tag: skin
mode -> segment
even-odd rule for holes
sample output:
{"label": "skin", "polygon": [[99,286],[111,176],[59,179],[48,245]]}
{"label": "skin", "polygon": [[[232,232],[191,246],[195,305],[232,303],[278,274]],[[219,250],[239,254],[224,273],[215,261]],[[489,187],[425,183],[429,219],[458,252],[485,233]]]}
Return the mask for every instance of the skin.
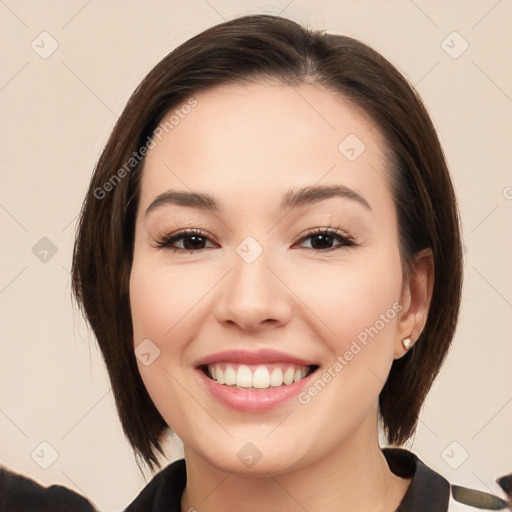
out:
{"label": "skin", "polygon": [[[398,505],[411,481],[393,475],[379,447],[377,425],[377,401],[394,359],[404,356],[402,339],[410,335],[414,343],[424,327],[432,288],[432,258],[428,252],[419,256],[410,277],[403,274],[400,261],[395,206],[388,186],[382,136],[362,112],[338,94],[313,85],[295,86],[263,82],[216,87],[194,96],[199,104],[150,150],[145,162],[136,221],[134,256],[130,288],[135,347],[149,337],[161,353],[148,367],[138,362],[141,376],[158,410],[184,444],[188,483],[182,498],[182,509],[203,512],[233,509],[295,511],[393,511]],[[238,412],[218,402],[200,383],[194,365],[199,358],[227,349],[273,348],[317,363],[319,376],[350,348],[357,335],[398,302],[402,308],[306,406],[293,399],[265,413]],[[342,184],[364,196],[371,210],[348,198],[336,197],[283,212],[279,208],[282,194],[294,187]],[[168,204],[145,214],[147,208],[158,195],[170,189],[206,192],[221,200],[225,208],[216,214],[190,207]],[[197,252],[173,253],[171,248],[155,248],[161,233],[174,233],[185,228],[200,228],[208,238]],[[305,236],[307,229],[330,226],[351,234],[357,245],[347,248],[334,238],[324,246]],[[367,148],[353,163],[337,149],[348,134],[356,134]],[[236,247],[249,235],[263,247],[263,253],[250,265],[236,253]],[[240,462],[237,452],[249,441],[263,454],[251,469]],[[173,246],[182,247],[191,240],[180,239]],[[315,247],[335,249],[311,251]]]}

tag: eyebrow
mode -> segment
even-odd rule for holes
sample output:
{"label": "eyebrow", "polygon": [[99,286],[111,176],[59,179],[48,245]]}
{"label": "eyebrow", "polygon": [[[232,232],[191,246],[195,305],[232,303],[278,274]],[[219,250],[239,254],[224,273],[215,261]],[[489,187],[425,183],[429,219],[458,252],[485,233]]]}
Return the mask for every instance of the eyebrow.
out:
{"label": "eyebrow", "polygon": [[[327,186],[310,186],[297,189],[290,189],[283,195],[281,203],[281,210],[298,208],[305,205],[314,204],[327,199],[338,197],[349,199],[359,203],[367,209],[372,210],[371,206],[363,196],[357,192],[343,185],[331,185]],[[165,205],[175,205],[195,208],[216,213],[221,211],[223,208],[222,204],[213,196],[207,193],[192,192],[184,191],[169,190],[159,195],[158,195],[146,209],[145,215]]]}

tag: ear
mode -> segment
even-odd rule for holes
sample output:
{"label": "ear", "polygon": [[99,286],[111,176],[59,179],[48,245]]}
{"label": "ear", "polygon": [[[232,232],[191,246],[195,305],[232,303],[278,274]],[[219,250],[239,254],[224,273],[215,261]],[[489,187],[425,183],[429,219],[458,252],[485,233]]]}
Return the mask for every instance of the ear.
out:
{"label": "ear", "polygon": [[411,337],[412,346],[417,340],[421,334],[425,326],[427,319],[431,301],[434,281],[434,265],[432,252],[430,247],[417,253],[413,260],[410,274],[405,276],[403,281],[400,302],[402,306],[398,319],[394,349],[394,359],[400,358],[408,351],[403,347],[402,340],[407,337]]}

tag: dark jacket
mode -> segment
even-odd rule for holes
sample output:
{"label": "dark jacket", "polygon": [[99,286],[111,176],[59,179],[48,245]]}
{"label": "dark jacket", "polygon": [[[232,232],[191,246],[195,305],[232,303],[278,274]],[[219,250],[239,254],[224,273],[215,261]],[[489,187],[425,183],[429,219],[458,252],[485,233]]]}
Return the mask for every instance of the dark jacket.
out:
{"label": "dark jacket", "polygon": [[[416,455],[407,450],[399,448],[383,448],[383,452],[392,472],[403,478],[413,478],[410,485],[396,512],[477,512],[477,510],[497,510],[507,508],[507,502],[489,494],[450,484],[446,479],[426,466]],[[55,485],[45,488],[30,479],[0,467],[0,512],[98,512],[88,500],[63,486]],[[154,476],[124,512],[181,512],[181,497],[186,484],[186,467],[184,458],[170,464]],[[510,475],[499,479],[500,486],[510,495]]]}
{"label": "dark jacket", "polygon": [[4,467],[0,467],[0,512],[98,512],[91,503],[85,498],[65,487],[58,485],[53,485],[47,488],[43,487],[31,479],[17,473],[11,471]]}
{"label": "dark jacket", "polygon": [[[495,510],[503,508],[506,502],[494,496],[478,491],[457,486],[453,486],[443,477],[429,468],[413,453],[405,449],[390,447],[382,449],[391,470],[394,474],[403,478],[412,478],[410,485],[399,506],[395,512],[475,512],[479,509]],[[143,489],[131,504],[126,508],[124,512],[181,512],[181,498],[186,482],[186,470],[185,461],[181,459],[168,466],[154,477]],[[466,504],[478,505],[478,509]],[[510,487],[510,476],[508,476],[508,483]]]}

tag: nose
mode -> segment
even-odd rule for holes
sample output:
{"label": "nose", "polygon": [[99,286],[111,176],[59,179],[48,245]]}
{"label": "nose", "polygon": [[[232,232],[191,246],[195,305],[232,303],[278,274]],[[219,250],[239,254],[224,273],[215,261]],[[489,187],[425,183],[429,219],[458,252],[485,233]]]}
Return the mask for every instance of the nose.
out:
{"label": "nose", "polygon": [[216,317],[219,322],[227,326],[235,325],[245,330],[258,330],[285,326],[291,319],[293,315],[293,294],[286,284],[286,279],[277,272],[265,250],[255,261],[249,263],[236,253],[233,256],[233,264],[231,269],[220,284],[220,291],[217,295],[214,308]]}

